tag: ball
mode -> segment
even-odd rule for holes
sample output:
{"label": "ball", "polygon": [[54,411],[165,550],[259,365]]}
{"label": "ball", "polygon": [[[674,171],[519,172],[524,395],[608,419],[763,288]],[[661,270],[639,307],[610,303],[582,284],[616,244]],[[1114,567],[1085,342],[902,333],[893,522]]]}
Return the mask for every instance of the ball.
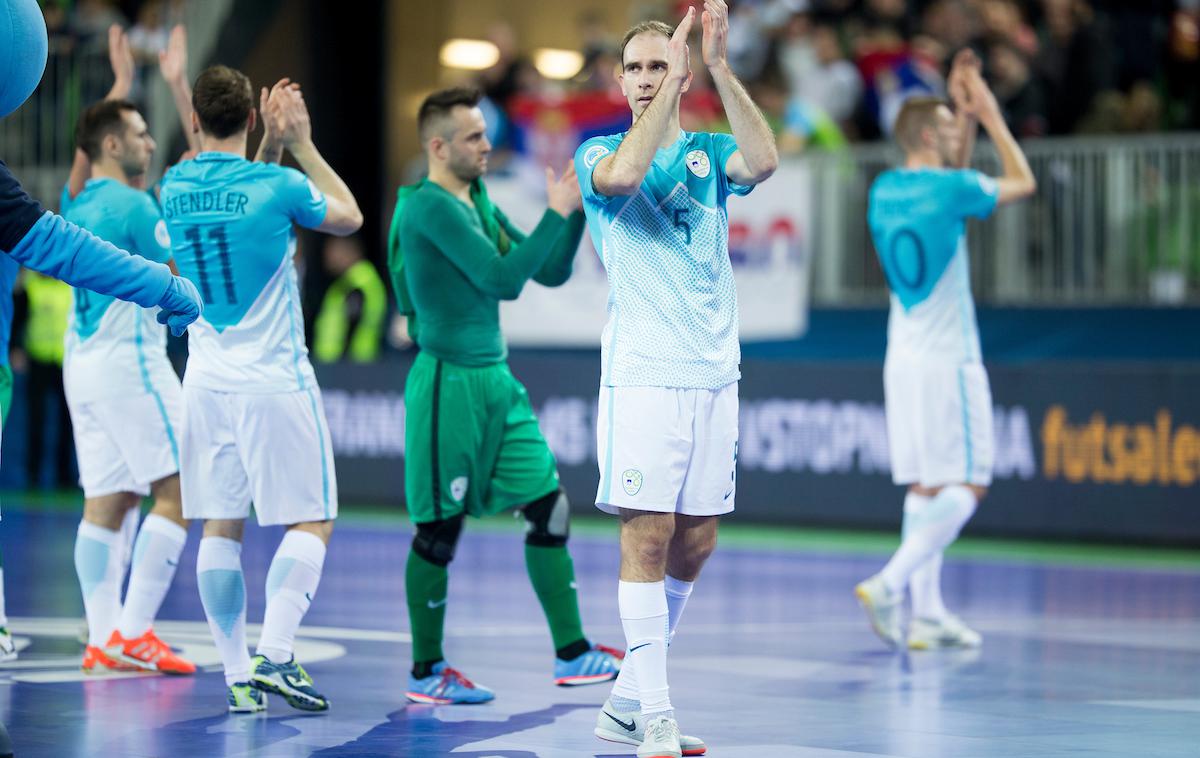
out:
{"label": "ball", "polygon": [[22,105],[38,85],[46,67],[48,42],[45,21],[37,0],[0,0],[0,118],[5,117]]}

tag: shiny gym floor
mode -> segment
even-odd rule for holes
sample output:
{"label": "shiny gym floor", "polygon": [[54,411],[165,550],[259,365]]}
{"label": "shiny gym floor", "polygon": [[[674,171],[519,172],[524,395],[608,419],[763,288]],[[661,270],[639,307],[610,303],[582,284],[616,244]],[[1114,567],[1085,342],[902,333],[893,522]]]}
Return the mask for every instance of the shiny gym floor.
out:
{"label": "shiny gym floor", "polygon": [[[893,654],[872,635],[851,593],[852,586],[881,566],[896,537],[738,527],[734,518],[689,603],[670,654],[672,696],[683,731],[704,737],[714,758],[897,756],[913,757],[1200,756],[1200,552],[1056,547],[966,539],[949,555],[944,582],[947,604],[985,635],[982,651]],[[71,558],[79,508],[6,496],[0,528],[10,622],[21,652],[18,661],[0,665],[0,719],[7,723],[19,758],[239,756],[469,756],[476,758],[631,756],[634,750],[596,740],[591,728],[609,687],[554,688],[550,639],[523,566],[520,531],[505,518],[470,523],[451,573],[447,652],[452,665],[498,692],[494,703],[482,706],[416,706],[403,698],[410,651],[403,594],[403,567],[409,532],[402,514],[358,511],[338,521],[323,580],[298,640],[298,657],[334,705],[327,714],[302,714],[273,697],[266,715],[232,716],[225,712],[223,679],[197,594],[194,571],[196,526],[156,628],[203,668],[194,678],[131,674],[88,679],[79,670],[82,605]],[[571,539],[586,628],[596,642],[624,646],[617,616],[615,523],[581,518]],[[264,574],[281,531],[250,527],[244,556],[251,623],[261,619]]]}

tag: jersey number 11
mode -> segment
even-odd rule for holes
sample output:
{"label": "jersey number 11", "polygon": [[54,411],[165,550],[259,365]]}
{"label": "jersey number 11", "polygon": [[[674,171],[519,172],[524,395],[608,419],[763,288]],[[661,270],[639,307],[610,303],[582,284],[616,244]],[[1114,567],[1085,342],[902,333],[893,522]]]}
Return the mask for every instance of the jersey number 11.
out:
{"label": "jersey number 11", "polygon": [[213,285],[210,279],[208,252],[203,244],[202,229],[206,229],[208,239],[215,247],[218,269],[215,273],[220,279],[227,305],[235,305],[237,301],[233,279],[228,240],[224,224],[207,227],[190,226],[185,229],[184,236],[193,247],[199,286],[205,303],[215,304],[213,293]]}

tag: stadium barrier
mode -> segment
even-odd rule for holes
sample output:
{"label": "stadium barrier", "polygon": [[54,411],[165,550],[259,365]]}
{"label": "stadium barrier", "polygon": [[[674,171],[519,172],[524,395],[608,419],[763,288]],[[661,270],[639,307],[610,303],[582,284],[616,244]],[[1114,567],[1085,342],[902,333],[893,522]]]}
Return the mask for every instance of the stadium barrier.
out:
{"label": "stadium barrier", "polygon": [[[1200,397],[1194,392],[1200,373],[1196,364],[1042,364],[990,367],[995,405],[995,481],[991,492],[969,527],[970,533],[1045,538],[1076,538],[1200,544]],[[743,363],[736,517],[749,521],[892,529],[900,522],[902,493],[890,480],[880,365],[868,363],[808,363],[752,359]],[[404,417],[403,385],[409,360],[365,366],[335,365],[318,368],[337,464],[341,499],[398,506],[403,503]],[[595,352],[514,354],[512,371],[527,386],[544,434],[558,458],[563,481],[577,510],[590,511],[597,483],[595,420],[599,358]]]}
{"label": "stadium barrier", "polygon": [[[973,289],[979,302],[996,305],[1155,303],[1178,304],[1197,301],[1200,281],[1200,134],[1160,134],[1143,136],[1046,138],[1021,142],[1039,186],[1035,197],[998,210],[989,220],[968,224]],[[821,192],[812,194],[814,248],[813,301],[818,306],[882,300],[887,287],[875,258],[866,221],[868,190],[876,175],[901,161],[895,148],[886,144],[859,145],[844,154],[816,154],[806,157]],[[1002,172],[993,148],[981,139],[974,166],[994,176]]]}

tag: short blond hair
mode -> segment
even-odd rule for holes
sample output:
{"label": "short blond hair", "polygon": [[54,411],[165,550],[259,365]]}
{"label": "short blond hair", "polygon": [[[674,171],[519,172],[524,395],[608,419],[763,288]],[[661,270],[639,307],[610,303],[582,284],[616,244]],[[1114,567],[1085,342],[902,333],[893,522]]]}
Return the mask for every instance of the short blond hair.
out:
{"label": "short blond hair", "polygon": [[661,34],[669,40],[674,35],[674,29],[668,24],[664,22],[655,20],[650,20],[639,23],[628,30],[624,36],[620,48],[620,56],[622,68],[624,64],[624,52],[629,42],[635,37],[644,33],[654,33]]}
{"label": "short blond hair", "polygon": [[924,148],[920,134],[925,128],[937,126],[937,112],[939,108],[948,105],[944,99],[932,96],[916,96],[908,99],[904,102],[896,119],[893,131],[894,136],[900,147],[909,153]]}

